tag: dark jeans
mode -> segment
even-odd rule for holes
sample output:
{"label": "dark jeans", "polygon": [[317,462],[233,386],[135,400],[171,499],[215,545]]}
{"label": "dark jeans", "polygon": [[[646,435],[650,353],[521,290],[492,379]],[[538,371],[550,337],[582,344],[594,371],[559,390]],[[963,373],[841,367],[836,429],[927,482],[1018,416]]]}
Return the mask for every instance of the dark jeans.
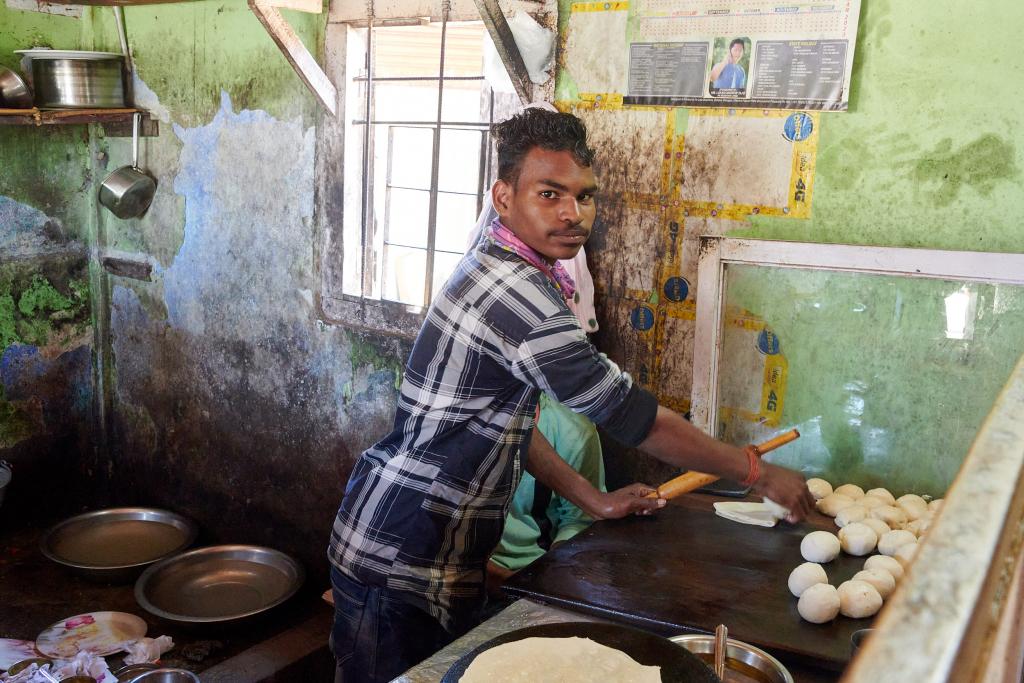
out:
{"label": "dark jeans", "polygon": [[336,568],[331,569],[332,588],[335,604],[335,618],[330,641],[336,661],[335,683],[385,683],[400,675],[455,639],[437,621],[424,611],[397,598],[394,591],[366,585],[345,576]]}

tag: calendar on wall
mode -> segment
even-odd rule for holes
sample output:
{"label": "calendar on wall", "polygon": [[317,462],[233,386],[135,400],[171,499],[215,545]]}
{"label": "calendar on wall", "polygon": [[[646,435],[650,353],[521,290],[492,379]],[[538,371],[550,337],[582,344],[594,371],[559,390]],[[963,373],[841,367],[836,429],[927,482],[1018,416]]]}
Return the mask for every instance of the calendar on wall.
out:
{"label": "calendar on wall", "polygon": [[631,0],[626,43],[628,54],[624,83],[623,104],[843,111],[847,110],[860,0],[802,0],[790,3],[759,0]]}

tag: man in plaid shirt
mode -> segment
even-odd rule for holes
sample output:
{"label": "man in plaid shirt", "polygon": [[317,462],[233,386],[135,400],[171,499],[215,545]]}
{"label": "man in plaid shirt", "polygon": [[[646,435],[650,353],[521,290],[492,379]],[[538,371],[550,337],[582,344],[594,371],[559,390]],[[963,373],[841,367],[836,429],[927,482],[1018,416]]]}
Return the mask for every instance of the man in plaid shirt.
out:
{"label": "man in plaid shirt", "polygon": [[813,502],[800,474],[764,463],[754,467],[741,449],[709,438],[658,401],[592,346],[565,302],[574,285],[556,261],[572,258],[588,238],[596,213],[597,186],[583,124],[573,115],[530,109],[495,127],[500,175],[491,192],[498,217],[475,248],[465,256],[428,311],[407,365],[393,431],[362,454],[352,473],[332,531],[329,550],[336,615],[331,641],[338,665],[336,680],[352,683],[389,680],[436,651],[472,626],[482,602],[486,561],[501,537],[504,519],[522,467],[596,519],[650,512],[666,502],[642,497],[650,490],[637,484],[608,494],[596,490],[559,457],[534,427],[534,415],[541,390],[594,422],[615,438],[674,465],[742,481],[791,510],[794,519],[803,518]]}

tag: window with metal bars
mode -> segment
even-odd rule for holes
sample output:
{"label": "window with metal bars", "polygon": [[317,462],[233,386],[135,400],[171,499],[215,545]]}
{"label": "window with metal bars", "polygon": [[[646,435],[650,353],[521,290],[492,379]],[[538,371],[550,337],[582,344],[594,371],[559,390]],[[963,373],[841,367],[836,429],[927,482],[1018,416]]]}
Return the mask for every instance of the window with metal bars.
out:
{"label": "window with metal bars", "polygon": [[426,307],[464,254],[469,235],[491,183],[491,147],[489,128],[494,116],[494,96],[485,83],[482,69],[485,28],[482,22],[453,22],[421,20],[411,25],[377,25],[349,30],[346,53],[349,70],[345,107],[347,121],[344,154],[345,189],[342,280],[344,295]]}

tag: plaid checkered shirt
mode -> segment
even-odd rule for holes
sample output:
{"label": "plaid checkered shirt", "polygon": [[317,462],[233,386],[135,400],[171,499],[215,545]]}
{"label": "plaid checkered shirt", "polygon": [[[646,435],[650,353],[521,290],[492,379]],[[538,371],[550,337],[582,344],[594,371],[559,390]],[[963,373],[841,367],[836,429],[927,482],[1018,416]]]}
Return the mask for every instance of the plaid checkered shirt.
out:
{"label": "plaid checkered shirt", "polygon": [[639,444],[652,428],[657,401],[592,346],[554,284],[535,266],[486,239],[464,257],[429,309],[404,374],[393,431],[361,455],[354,468],[333,527],[328,554],[333,565],[353,579],[394,591],[402,600],[423,608],[451,632],[468,627],[481,605],[485,563],[501,537],[504,520],[525,459],[540,390],[591,419],[627,445]]}

